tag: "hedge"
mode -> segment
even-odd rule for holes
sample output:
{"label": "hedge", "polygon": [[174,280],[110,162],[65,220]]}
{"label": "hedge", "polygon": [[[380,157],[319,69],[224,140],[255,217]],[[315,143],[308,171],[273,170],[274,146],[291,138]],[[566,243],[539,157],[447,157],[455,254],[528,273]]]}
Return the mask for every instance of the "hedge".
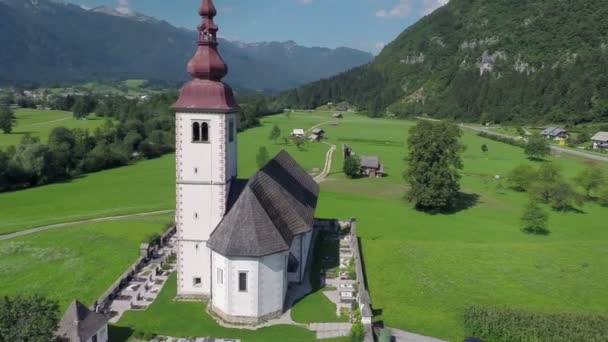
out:
{"label": "hedge", "polygon": [[491,133],[483,132],[478,132],[478,136],[492,140],[512,145],[518,147],[524,148],[526,146],[526,142],[523,140],[518,140],[515,138],[509,138],[492,134]]}
{"label": "hedge", "polygon": [[608,316],[585,314],[553,313],[541,313],[529,312],[521,310],[480,306],[471,306],[464,310],[464,324],[466,336],[476,337],[489,342],[517,341],[528,342],[542,342],[546,341],[557,342],[566,342],[578,341],[593,342],[608,341]]}

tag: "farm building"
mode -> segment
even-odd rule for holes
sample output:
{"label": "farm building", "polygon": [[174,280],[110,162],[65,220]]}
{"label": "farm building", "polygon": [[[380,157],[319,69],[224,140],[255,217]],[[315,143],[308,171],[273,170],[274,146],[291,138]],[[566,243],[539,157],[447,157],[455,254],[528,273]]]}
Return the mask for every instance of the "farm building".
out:
{"label": "farm building", "polygon": [[332,115],[332,117],[337,119],[341,119],[343,118],[343,114],[341,113],[336,113]]}
{"label": "farm building", "polygon": [[305,137],[305,133],[306,134],[304,129],[293,129],[291,135],[295,137],[299,137],[301,138]]}
{"label": "farm building", "polygon": [[361,156],[361,174],[370,178],[379,178],[384,176],[384,167],[377,156]]}
{"label": "farm building", "polygon": [[608,132],[598,132],[598,133],[591,138],[591,139],[593,143],[593,148],[598,149],[608,149]]}
{"label": "farm building", "polygon": [[321,141],[322,138],[323,137],[317,134],[310,134],[308,140],[309,138],[309,141],[313,142],[317,142]]}
{"label": "farm building", "polygon": [[542,134],[545,138],[553,140],[567,140],[569,136],[569,134],[567,130],[561,128],[555,127],[550,127],[543,130]]}
{"label": "farm building", "polygon": [[324,136],[325,132],[323,129],[319,128],[316,128],[312,130],[311,133],[322,137]]}
{"label": "farm building", "polygon": [[75,299],[70,305],[60,322],[56,334],[59,341],[72,342],[108,342],[108,330],[106,318],[102,314],[90,310],[84,305]]}

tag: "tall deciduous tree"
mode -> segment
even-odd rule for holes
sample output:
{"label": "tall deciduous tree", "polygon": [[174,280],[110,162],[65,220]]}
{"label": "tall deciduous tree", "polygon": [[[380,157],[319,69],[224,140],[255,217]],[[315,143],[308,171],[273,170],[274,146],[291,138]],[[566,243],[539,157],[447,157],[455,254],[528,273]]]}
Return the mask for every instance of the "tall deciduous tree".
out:
{"label": "tall deciduous tree", "polygon": [[54,340],[54,332],[56,331],[58,323],[58,312],[59,308],[58,304],[45,298],[37,296],[27,298],[23,297],[10,298],[6,297],[0,299],[0,341],[5,342],[46,342]]}
{"label": "tall deciduous tree", "polygon": [[276,125],[274,125],[270,133],[269,138],[271,140],[276,144],[278,139],[281,137],[281,132],[280,128]]}
{"label": "tall deciduous tree", "polygon": [[522,225],[522,230],[529,233],[540,234],[544,234],[548,233],[547,225],[548,221],[548,215],[532,198],[529,203],[525,209],[521,219]]}
{"label": "tall deciduous tree", "polygon": [[0,105],[0,129],[6,134],[10,134],[16,122],[16,118],[12,109],[9,107],[5,105]]}
{"label": "tall deciduous tree", "polygon": [[258,152],[256,156],[256,160],[258,167],[262,167],[268,162],[269,158],[269,154],[267,148],[264,146],[260,146]]}
{"label": "tall deciduous tree", "polygon": [[544,137],[539,134],[533,134],[529,139],[525,147],[525,152],[529,157],[531,159],[539,160],[544,158],[550,151],[550,147],[548,141]]}
{"label": "tall deciduous tree", "polygon": [[535,180],[537,176],[536,170],[532,167],[528,165],[520,165],[515,168],[510,172],[508,176],[508,180],[509,186],[517,191],[522,192],[528,191]]}
{"label": "tall deciduous tree", "polygon": [[600,189],[605,182],[605,176],[603,172],[600,168],[592,167],[588,167],[580,172],[574,179],[575,183],[585,190],[586,196],[590,198],[592,191]]}
{"label": "tall deciduous tree", "polygon": [[460,141],[462,134],[461,130],[456,125],[440,122],[420,121],[416,126],[412,128],[408,139],[409,159],[409,166],[403,177],[409,182],[411,188],[407,195],[408,200],[414,203],[419,210],[445,210],[451,208],[456,202],[460,189],[459,181],[461,177],[459,173],[463,166],[460,156],[463,146]]}

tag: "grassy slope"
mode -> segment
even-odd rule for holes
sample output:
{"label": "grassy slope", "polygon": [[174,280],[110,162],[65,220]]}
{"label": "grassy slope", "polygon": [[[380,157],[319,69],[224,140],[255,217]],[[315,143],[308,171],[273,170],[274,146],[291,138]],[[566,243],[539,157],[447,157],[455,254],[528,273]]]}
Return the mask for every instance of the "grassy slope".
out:
{"label": "grassy slope", "polygon": [[39,110],[31,109],[21,109],[14,111],[17,118],[17,124],[14,128],[12,134],[6,134],[0,133],[0,148],[18,144],[21,140],[24,134],[29,133],[33,136],[40,137],[43,142],[47,140],[49,133],[56,127],[63,126],[71,129],[76,128],[87,129],[91,130],[103,124],[103,120],[92,116],[89,120],[84,121],[74,119],[72,112]]}
{"label": "grassy slope", "polygon": [[170,209],[175,208],[174,184],[175,180],[174,163],[174,155],[169,155],[159,159],[140,162],[135,165],[91,174],[69,182],[50,185],[16,192],[0,194],[0,234],[16,231],[38,226],[101,217]]}
{"label": "grassy slope", "polygon": [[109,287],[138,257],[140,243],[154,233],[161,233],[166,227],[166,223],[172,221],[172,215],[160,215],[149,217],[101,223],[87,224],[40,233],[0,242],[0,297],[6,295],[21,295],[40,294],[59,301],[62,311],[75,297],[89,305]]}

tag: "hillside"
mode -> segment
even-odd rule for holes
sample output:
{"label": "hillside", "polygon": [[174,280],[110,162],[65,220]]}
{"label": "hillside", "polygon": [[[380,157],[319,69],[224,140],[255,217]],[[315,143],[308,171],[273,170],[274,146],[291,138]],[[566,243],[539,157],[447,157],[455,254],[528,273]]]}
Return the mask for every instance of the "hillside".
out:
{"label": "hillside", "polygon": [[428,15],[406,30],[395,40],[370,64],[329,79],[323,80],[284,94],[281,99],[287,106],[311,108],[330,102],[348,101],[379,116],[387,110],[401,116],[411,116],[425,114],[436,117],[488,122],[525,121],[531,122],[552,121],[583,122],[608,118],[608,7],[608,2],[601,0],[576,1],[510,0],[452,0],[445,6]]}
{"label": "hillside", "polygon": [[[25,84],[82,83],[90,81],[117,80],[137,78],[170,81],[182,81],[186,79],[185,65],[194,53],[196,32],[173,27],[166,22],[135,13],[122,13],[108,7],[100,7],[89,10],[68,3],[45,0],[0,0],[0,77],[0,84]],[[367,63],[374,57],[369,53],[347,48],[330,49],[301,47],[293,42],[248,44],[222,40],[219,49],[231,69],[227,81],[238,89],[263,90],[283,90],[337,74],[353,67]]]}

